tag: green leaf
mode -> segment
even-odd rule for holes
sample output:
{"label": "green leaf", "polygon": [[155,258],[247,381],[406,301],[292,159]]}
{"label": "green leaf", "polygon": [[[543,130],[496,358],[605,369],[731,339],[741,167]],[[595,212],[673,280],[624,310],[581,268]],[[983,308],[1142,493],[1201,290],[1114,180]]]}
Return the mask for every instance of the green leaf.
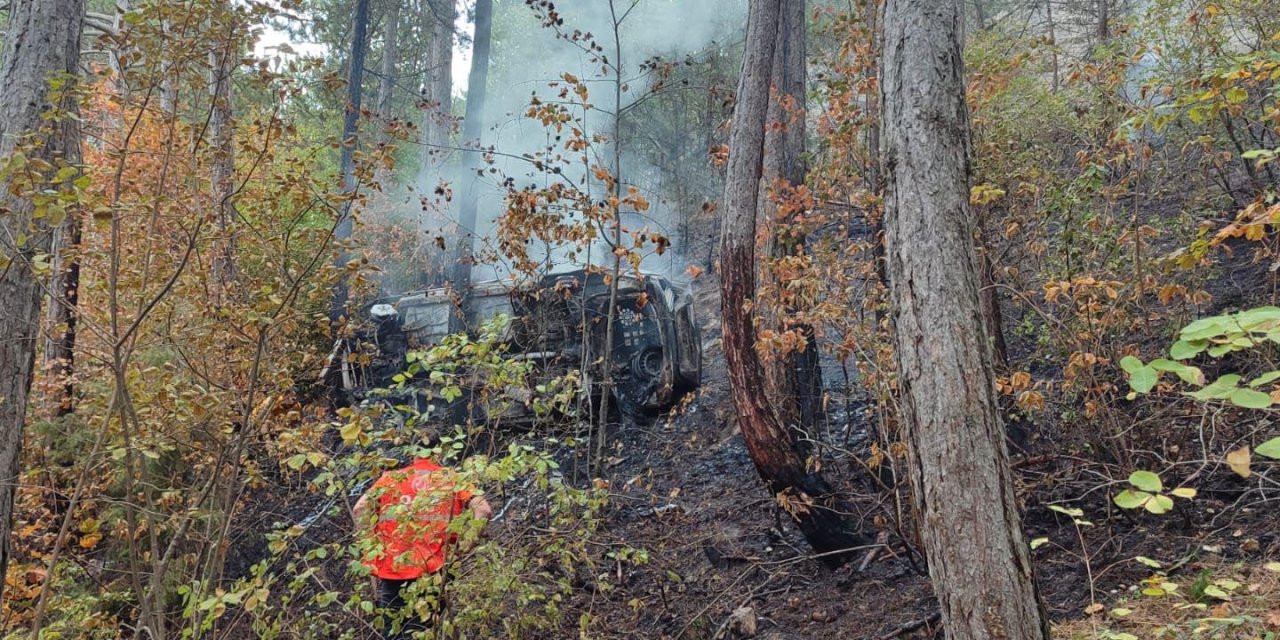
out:
{"label": "green leaf", "polygon": [[1198,391],[1186,395],[1202,401],[1224,399],[1228,398],[1238,387],[1240,376],[1235,374],[1229,374],[1221,377],[1212,383]]}
{"label": "green leaf", "polygon": [[1269,562],[1263,566],[1268,571],[1278,573],[1280,573],[1280,562]]}
{"label": "green leaf", "polygon": [[1151,492],[1157,492],[1162,490],[1162,483],[1158,475],[1153,472],[1142,470],[1132,472],[1128,479],[1131,484],[1141,490]]}
{"label": "green leaf", "polygon": [[1163,495],[1155,495],[1143,505],[1149,513],[1160,515],[1169,512],[1173,507],[1173,500],[1167,496]]}
{"label": "green leaf", "polygon": [[1183,328],[1179,333],[1179,338],[1184,341],[1199,341],[1219,337],[1236,328],[1235,320],[1226,316],[1214,316],[1194,321]]}
{"label": "green leaf", "polygon": [[1110,611],[1112,616],[1123,618],[1130,615],[1134,612],[1130,609],[1118,607]]}
{"label": "green leaf", "polygon": [[1238,388],[1233,391],[1229,398],[1230,402],[1235,405],[1243,408],[1256,409],[1263,409],[1271,406],[1272,401],[1269,395],[1252,389]]}
{"label": "green leaf", "polygon": [[1280,460],[1280,437],[1276,437],[1265,442],[1254,449],[1254,453],[1268,458]]}
{"label": "green leaf", "polygon": [[1121,359],[1119,363],[1120,367],[1126,372],[1132,374],[1136,371],[1144,366],[1143,362],[1139,358],[1129,355]]}
{"label": "green leaf", "polygon": [[1208,340],[1195,340],[1191,341],[1183,340],[1179,340],[1172,345],[1170,349],[1170,357],[1177,360],[1184,360],[1192,358],[1198,355],[1208,346]]}
{"label": "green leaf", "polygon": [[1229,600],[1230,598],[1229,594],[1221,588],[1215,585],[1207,585],[1204,590],[1204,595],[1223,600]]}
{"label": "green leaf", "polygon": [[1280,378],[1280,370],[1268,372],[1251,381],[1248,386],[1254,388],[1270,383]]}
{"label": "green leaf", "polygon": [[1132,389],[1139,393],[1148,393],[1157,383],[1159,374],[1153,369],[1144,365],[1131,373],[1129,382]]}
{"label": "green leaf", "polygon": [[1124,509],[1135,509],[1141,507],[1153,497],[1148,493],[1131,489],[1126,489],[1115,496],[1113,500],[1116,505]]}
{"label": "green leaf", "polygon": [[1045,544],[1049,542],[1049,538],[1045,537],[1034,538],[1030,543],[1030,549],[1033,550],[1037,549]]}
{"label": "green leaf", "polygon": [[304,454],[297,454],[288,459],[286,463],[289,468],[296,471],[301,469],[307,460],[307,456]]}
{"label": "green leaf", "polygon": [[1189,384],[1204,385],[1204,376],[1200,369],[1167,359],[1157,359],[1147,364],[1156,371],[1173,373]]}
{"label": "green leaf", "polygon": [[1179,487],[1170,491],[1171,495],[1182,498],[1189,499],[1194,498],[1197,494],[1197,490],[1189,487]]}
{"label": "green leaf", "polygon": [[1163,564],[1150,558],[1145,556],[1137,556],[1133,559],[1151,568],[1156,569],[1161,569]]}
{"label": "green leaf", "polygon": [[1228,103],[1235,104],[1239,104],[1245,102],[1248,98],[1248,93],[1244,88],[1237,86],[1229,88],[1225,93],[1225,97]]}
{"label": "green leaf", "polygon": [[1220,357],[1234,350],[1233,344],[1229,343],[1224,344],[1218,344],[1213,346],[1208,349],[1208,354],[1212,357]]}

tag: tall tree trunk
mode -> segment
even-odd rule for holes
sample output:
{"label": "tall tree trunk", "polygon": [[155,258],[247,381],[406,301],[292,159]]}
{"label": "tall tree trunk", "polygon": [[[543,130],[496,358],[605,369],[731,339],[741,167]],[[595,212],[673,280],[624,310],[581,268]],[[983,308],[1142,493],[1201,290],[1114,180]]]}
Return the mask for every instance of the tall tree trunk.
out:
{"label": "tall tree trunk", "polygon": [[909,448],[909,467],[914,507],[947,637],[953,640],[1013,638],[1025,640],[1049,638],[1047,618],[1035,584],[1027,546],[1022,530],[995,392],[991,347],[979,304],[978,261],[974,245],[974,218],[969,206],[970,138],[962,57],[962,12],[958,0],[887,0],[884,17],[882,76],[883,147],[886,176],[886,246],[904,428]]}
{"label": "tall tree trunk", "polygon": [[[335,238],[340,247],[334,264],[339,274],[334,290],[330,311],[330,323],[336,338],[344,319],[349,292],[349,284],[346,266],[349,259],[345,244],[351,237],[353,229],[352,213],[357,187],[354,162],[354,152],[357,145],[358,124],[361,108],[363,75],[367,42],[369,0],[356,0],[348,82],[348,92],[344,115],[340,161],[340,170],[343,181],[343,191],[347,199],[343,202],[335,230]],[[332,371],[340,375],[340,366],[332,366]]]}
{"label": "tall tree trunk", "polygon": [[[53,413],[55,417],[61,417],[75,413],[75,349],[77,334],[78,297],[80,282],[80,253],[82,237],[82,218],[78,209],[67,213],[67,218],[55,233],[52,244],[55,263],[50,289],[50,305],[48,314],[49,340],[46,350],[50,379],[60,386],[60,396]],[[78,146],[74,149],[68,149],[68,162],[80,163],[80,151]]]}
{"label": "tall tree trunk", "polygon": [[1109,16],[1109,0],[1096,0],[1097,14],[1097,22],[1096,26],[1097,32],[1097,38],[1099,43],[1105,43],[1110,39]]}
{"label": "tall tree trunk", "polygon": [[[807,169],[805,162],[806,0],[793,0],[783,3],[772,68],[772,97],[768,108],[762,190],[779,189],[779,195],[784,196],[787,188],[804,185]],[[799,437],[802,451],[808,450],[803,437],[810,435],[822,412],[822,382],[813,326],[789,321],[798,309],[785,303],[770,319],[771,328],[781,331],[795,330],[806,338],[806,349],[778,355],[766,369],[766,380],[779,417]],[[775,262],[793,254],[806,238],[795,236],[791,228],[774,233],[769,242],[769,259]],[[795,221],[795,213],[780,219],[778,202],[765,196],[762,200],[763,216],[769,226],[790,227]],[[770,270],[766,270],[779,288],[785,286]]]}
{"label": "tall tree trunk", "polygon": [[240,52],[238,32],[233,9],[228,2],[221,7],[226,24],[214,33],[222,37],[209,54],[210,130],[213,158],[211,173],[211,184],[218,216],[218,241],[212,266],[214,280],[222,294],[237,277],[236,252],[237,247],[236,230],[238,214],[235,203],[235,154],[232,77]]}
{"label": "tall tree trunk", "polygon": [[[422,123],[424,142],[421,170],[428,180],[439,180],[452,125],[452,65],[454,24],[456,14],[453,0],[428,0],[428,32],[426,80],[424,84],[422,97],[424,108]],[[434,188],[434,184],[426,183],[428,187]]]}
{"label": "tall tree trunk", "polygon": [[[781,14],[781,0],[753,0],[750,5],[745,53],[730,137],[730,150],[723,201],[725,210],[720,239],[722,312],[725,355],[737,417],[749,453],[767,487],[787,511],[813,547],[821,553],[831,553],[857,545],[862,539],[846,522],[828,485],[817,473],[810,472],[787,427],[782,423],[768,401],[765,378],[755,347],[757,334],[748,304],[756,292],[755,244],[771,73]],[[833,554],[826,559],[838,562],[841,556]]]}
{"label": "tall tree trunk", "polygon": [[978,30],[986,30],[988,26],[986,10],[983,0],[973,0],[975,11],[975,16],[977,23]]}
{"label": "tall tree trunk", "polygon": [[[9,6],[9,19],[0,70],[0,159],[8,159],[20,145],[30,159],[57,165],[64,162],[74,166],[80,162],[78,118],[74,117],[77,101],[72,89],[79,74],[80,41],[84,17],[84,0],[13,0]],[[9,541],[13,523],[15,490],[19,479],[24,425],[39,332],[42,289],[32,261],[52,248],[51,230],[44,219],[35,219],[33,201],[15,193],[10,179],[0,180],[0,337],[0,447],[0,577],[4,577],[10,557]],[[62,91],[51,92],[50,80],[57,77],[63,84]],[[55,109],[67,115],[46,121],[45,116]],[[27,237],[25,244],[14,246],[12,238]]]}
{"label": "tall tree trunk", "polygon": [[380,140],[385,143],[389,141],[390,122],[393,117],[394,94],[397,65],[399,61],[399,46],[400,0],[393,0],[387,10],[384,26],[384,38],[376,113],[383,126]]}
{"label": "tall tree trunk", "polygon": [[[441,187],[451,178],[448,174],[450,153],[448,148],[453,127],[452,110],[452,66],[455,11],[454,0],[425,0],[424,24],[428,37],[426,48],[426,77],[422,88],[421,103],[422,108],[420,137],[422,144],[417,183],[423,207],[419,220],[419,232],[431,235],[442,234],[451,241],[457,240],[449,230],[449,215],[450,203],[447,197],[439,195],[450,191]],[[447,283],[452,273],[451,259],[457,254],[450,246],[424,257],[423,279],[430,287]]]}
{"label": "tall tree trunk", "polygon": [[[456,257],[450,278],[450,286],[461,298],[461,310],[465,312],[471,283],[478,202],[479,173],[483,171],[482,139],[492,32],[492,0],[477,0],[475,5],[473,46],[463,129],[463,144],[468,150],[463,157],[462,192],[458,223],[459,228],[456,243]],[[465,320],[465,314],[452,314],[450,330],[455,332],[465,328],[459,323]]]}

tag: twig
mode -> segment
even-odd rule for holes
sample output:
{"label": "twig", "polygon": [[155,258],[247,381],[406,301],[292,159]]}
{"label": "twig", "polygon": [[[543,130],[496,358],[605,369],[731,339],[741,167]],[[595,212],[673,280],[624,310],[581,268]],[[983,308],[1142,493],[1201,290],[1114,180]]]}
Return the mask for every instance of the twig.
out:
{"label": "twig", "polygon": [[935,612],[928,616],[899,626],[885,634],[878,636],[877,640],[892,640],[906,634],[928,625],[932,624],[940,620],[940,612]]}

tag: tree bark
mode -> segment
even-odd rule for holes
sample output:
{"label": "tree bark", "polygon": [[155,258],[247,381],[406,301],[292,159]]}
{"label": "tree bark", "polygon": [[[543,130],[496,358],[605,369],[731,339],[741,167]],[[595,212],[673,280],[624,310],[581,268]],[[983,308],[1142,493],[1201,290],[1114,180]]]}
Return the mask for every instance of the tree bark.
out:
{"label": "tree bark", "polygon": [[[773,62],[771,79],[774,98],[769,101],[765,141],[763,189],[796,187],[804,184],[807,171],[805,164],[806,4],[805,0],[792,0],[783,4]],[[784,304],[782,308],[770,310],[769,327],[779,331],[796,330],[806,339],[806,349],[777,355],[766,369],[766,380],[778,415],[797,437],[802,453],[808,450],[806,439],[822,416],[822,381],[814,332],[811,325],[791,321],[797,311],[794,305]],[[790,229],[774,233],[769,242],[769,259],[776,261],[794,254],[804,241],[804,237],[796,237]],[[761,201],[764,218],[769,225],[787,227],[795,223],[794,213],[781,220],[778,216],[778,203],[764,196]],[[776,287],[786,286],[770,273]]]}
{"label": "tree bark", "polygon": [[1035,584],[1027,543],[1023,535],[995,392],[991,345],[979,305],[978,261],[974,245],[974,219],[969,205],[970,143],[962,57],[962,10],[957,0],[888,0],[885,7],[882,66],[883,157],[886,176],[886,245],[903,421],[908,447],[913,503],[947,637],[953,640],[1016,638],[1023,640],[1049,638],[1047,618]]}
{"label": "tree bark", "polygon": [[376,113],[382,125],[381,141],[385,143],[389,141],[390,122],[393,117],[393,105],[396,71],[399,60],[399,44],[400,0],[393,0],[387,10],[384,26],[384,38]]}
{"label": "tree bark", "polygon": [[[345,108],[340,159],[340,170],[343,182],[344,199],[335,229],[335,239],[339,246],[335,266],[339,273],[330,308],[330,321],[332,330],[336,337],[344,320],[349,292],[349,284],[345,266],[349,260],[345,245],[352,235],[353,227],[352,211],[357,187],[354,162],[354,152],[357,145],[358,124],[361,108],[363,75],[367,42],[369,0],[356,0],[349,70],[347,103]],[[333,370],[338,371],[339,367],[334,366]]]}
{"label": "tree bark", "polygon": [[[721,230],[721,283],[724,347],[731,389],[739,424],[749,453],[762,479],[814,548],[821,553],[832,553],[855,546],[863,540],[843,517],[836,497],[820,475],[809,470],[790,433],[769,404],[765,379],[756,348],[756,333],[750,306],[756,291],[755,245],[771,74],[781,15],[781,0],[753,0],[750,5],[746,46],[730,136],[730,150],[724,195],[725,217]],[[833,564],[842,561],[842,553],[825,557]]]}
{"label": "tree bark", "polygon": [[[426,77],[422,96],[424,108],[422,124],[422,133],[425,141],[420,171],[429,179],[438,179],[446,152],[452,123],[452,67],[454,24],[456,13],[453,0],[428,0],[429,11],[427,16],[430,38],[428,43]],[[427,187],[435,186],[424,182]]]}
{"label": "tree bark", "polygon": [[[10,158],[21,145],[29,159],[74,166],[80,162],[78,117],[74,117],[77,101],[72,89],[79,74],[80,41],[84,15],[84,0],[13,0],[9,7],[9,19],[0,70],[0,161]],[[38,257],[51,251],[52,231],[44,220],[35,218],[33,201],[12,191],[12,181],[0,179],[0,302],[0,397],[0,577],[4,576],[10,557],[9,542],[13,524],[15,491],[19,480],[24,425],[39,332],[42,291],[39,275],[32,267]],[[45,116],[55,109],[67,115],[46,121]],[[23,235],[29,238],[22,246],[14,246],[13,239]],[[51,78],[63,85],[61,91],[51,91]]]}
{"label": "tree bark", "polygon": [[213,159],[211,171],[211,184],[218,217],[218,241],[212,265],[214,280],[220,292],[224,294],[237,275],[236,254],[237,247],[236,228],[238,213],[235,203],[235,154],[232,77],[240,52],[237,27],[232,7],[227,3],[222,6],[222,15],[227,22],[220,31],[221,41],[217,42],[209,54],[210,130]]}
{"label": "tree bark", "polygon": [[473,47],[463,128],[463,144],[468,150],[463,157],[462,165],[465,177],[458,220],[458,237],[456,241],[456,257],[450,278],[450,288],[460,296],[462,314],[452,314],[450,330],[455,332],[464,329],[465,314],[472,276],[476,221],[478,206],[478,173],[483,171],[482,142],[492,30],[492,0],[477,0],[475,5]]}
{"label": "tree bark", "polygon": [[1097,14],[1097,38],[1099,43],[1105,43],[1110,39],[1109,18],[1109,0],[1096,0]]}

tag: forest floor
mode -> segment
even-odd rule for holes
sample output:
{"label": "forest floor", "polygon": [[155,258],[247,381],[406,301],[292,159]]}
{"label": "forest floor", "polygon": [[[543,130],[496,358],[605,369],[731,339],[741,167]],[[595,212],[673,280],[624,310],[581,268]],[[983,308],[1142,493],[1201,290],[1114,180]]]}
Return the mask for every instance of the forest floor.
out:
{"label": "forest floor", "polygon": [[[855,396],[835,402],[823,440],[841,445],[828,455],[822,473],[849,499],[864,530],[880,533],[881,548],[855,552],[847,564],[833,570],[820,563],[762,486],[736,429],[720,345],[718,298],[714,280],[705,277],[694,285],[705,351],[704,386],[679,412],[619,428],[601,474],[609,484],[611,498],[600,531],[606,548],[631,547],[648,551],[647,564],[614,562],[602,550],[598,566],[609,567],[616,587],[605,593],[585,586],[569,604],[568,622],[588,611],[598,623],[593,637],[706,640],[752,637],[776,640],[938,638],[936,605],[927,579],[894,529],[895,513],[910,511],[877,483],[857,459],[868,457],[870,410]],[[1206,465],[1195,473],[1200,497],[1164,517],[1119,510],[1109,501],[1114,487],[1128,473],[1038,435],[1050,427],[1032,425],[1024,448],[1014,447],[1012,460],[1028,539],[1047,538],[1032,554],[1047,609],[1064,637],[1091,637],[1080,630],[1107,628],[1108,610],[1135,596],[1158,571],[1136,558],[1155,559],[1170,581],[1192,579],[1206,571],[1240,576],[1241,568],[1280,558],[1280,540],[1267,504],[1258,504],[1243,481],[1222,465]],[[305,538],[319,542],[348,534],[349,518],[330,509],[335,499],[313,496],[299,501],[298,487],[277,488],[252,500],[228,570],[232,576],[266,551],[258,540],[272,522],[313,520]],[[563,449],[559,454],[566,477],[586,478],[574,471],[585,453]],[[340,582],[347,565],[336,560],[326,570],[332,580]],[[1083,526],[1050,505],[1082,509]],[[495,522],[489,535],[501,543],[507,522]]]}
{"label": "forest floor", "polygon": [[[928,582],[893,533],[881,534],[886,546],[868,561],[866,550],[857,552],[850,563],[832,571],[813,558],[802,537],[764,490],[735,427],[719,341],[718,301],[713,280],[698,283],[697,296],[705,351],[704,387],[682,413],[657,419],[652,425],[628,427],[607,473],[615,498],[605,527],[612,538],[649,551],[650,564],[627,573],[624,586],[603,602],[596,596],[590,598],[593,614],[606,616],[618,638],[733,638],[741,616],[755,617],[758,637],[776,640],[934,637],[937,609]],[[1025,449],[1014,448],[1013,462],[1028,539],[1048,538],[1032,555],[1050,618],[1062,625],[1063,637],[1076,637],[1082,618],[1129,597],[1157,572],[1136,557],[1155,559],[1174,580],[1243,561],[1246,565],[1280,557],[1280,537],[1267,506],[1247,503],[1245,482],[1221,465],[1200,470],[1201,500],[1164,517],[1123,511],[1110,504],[1112,477],[1118,473],[1108,465],[1073,454],[1039,435],[1034,425]],[[889,530],[896,506],[852,456],[868,456],[869,409],[856,400],[833,412],[824,439],[849,445],[829,459],[822,472],[848,496],[866,530]],[[1089,524],[1079,526],[1049,505],[1083,509]]]}

